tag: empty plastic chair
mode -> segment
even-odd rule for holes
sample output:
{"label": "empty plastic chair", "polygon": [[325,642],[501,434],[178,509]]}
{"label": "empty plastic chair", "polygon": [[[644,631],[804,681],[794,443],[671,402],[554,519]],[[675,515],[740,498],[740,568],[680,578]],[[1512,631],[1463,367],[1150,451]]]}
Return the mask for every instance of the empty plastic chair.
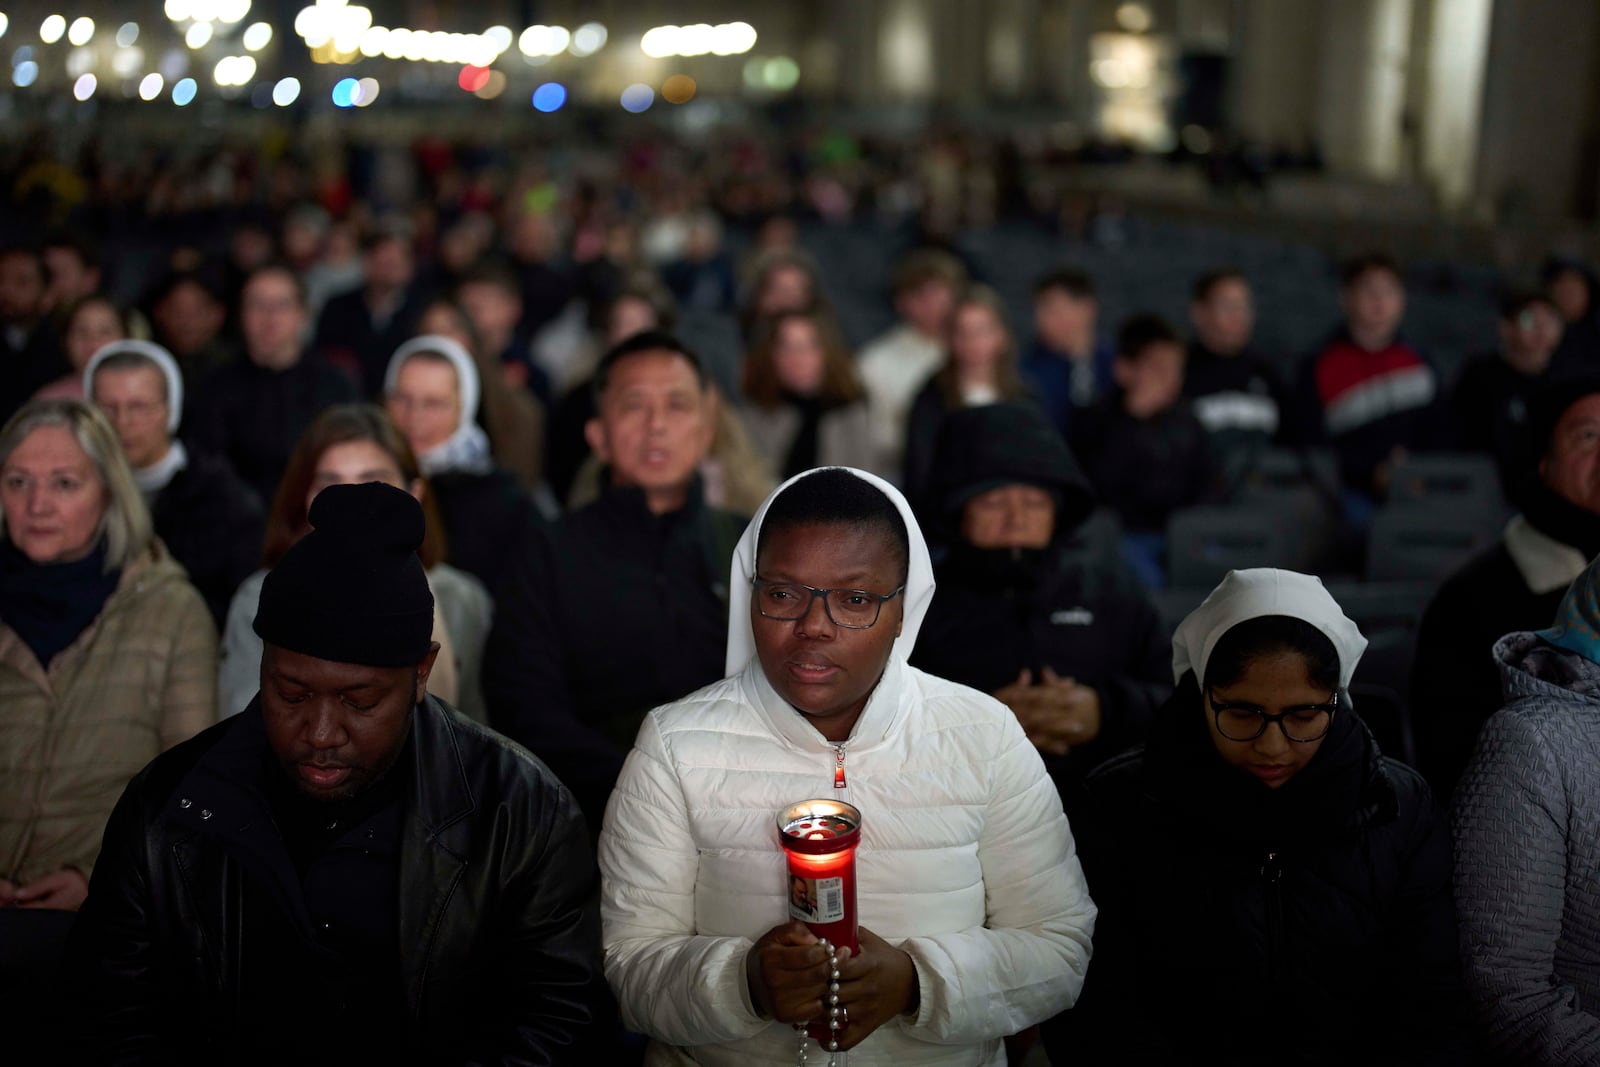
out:
{"label": "empty plastic chair", "polygon": [[1469,558],[1494,542],[1498,528],[1482,514],[1461,506],[1440,501],[1423,505],[1383,508],[1375,514],[1368,535],[1366,573],[1369,580],[1436,583],[1451,573]]}

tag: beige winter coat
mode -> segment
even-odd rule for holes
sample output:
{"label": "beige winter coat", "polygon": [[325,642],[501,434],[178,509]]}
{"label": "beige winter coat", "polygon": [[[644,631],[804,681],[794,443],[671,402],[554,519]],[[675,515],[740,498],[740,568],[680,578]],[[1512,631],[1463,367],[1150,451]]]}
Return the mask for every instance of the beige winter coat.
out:
{"label": "beige winter coat", "polygon": [[97,855],[106,821],[128,781],[156,755],[216,721],[217,636],[205,603],[159,542],[127,569],[97,619],[45,669],[18,635],[0,619],[0,877],[20,886],[66,866],[89,874]]}

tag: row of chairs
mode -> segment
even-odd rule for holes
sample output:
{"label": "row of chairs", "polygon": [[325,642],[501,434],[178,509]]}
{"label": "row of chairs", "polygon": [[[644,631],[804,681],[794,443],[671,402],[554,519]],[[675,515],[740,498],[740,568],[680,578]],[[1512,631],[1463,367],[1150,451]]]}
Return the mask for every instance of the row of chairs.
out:
{"label": "row of chairs", "polygon": [[1330,592],[1370,642],[1351,685],[1352,700],[1386,752],[1410,763],[1415,753],[1408,702],[1411,669],[1421,616],[1440,581],[1497,540],[1509,515],[1494,463],[1485,456],[1447,453],[1417,454],[1396,468],[1386,504],[1374,513],[1365,535],[1364,561],[1359,572],[1341,574],[1338,556],[1342,519],[1335,461],[1330,454],[1276,450],[1253,457],[1244,470],[1232,472],[1233,488],[1227,505],[1187,510],[1174,516],[1168,528],[1169,587],[1154,597],[1164,622],[1172,629],[1231,568],[1279,566],[1323,575]]}

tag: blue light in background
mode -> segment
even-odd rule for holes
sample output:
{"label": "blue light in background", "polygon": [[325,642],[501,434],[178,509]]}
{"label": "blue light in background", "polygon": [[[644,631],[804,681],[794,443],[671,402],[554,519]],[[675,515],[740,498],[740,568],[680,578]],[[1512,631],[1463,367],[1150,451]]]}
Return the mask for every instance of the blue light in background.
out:
{"label": "blue light in background", "polygon": [[34,83],[38,74],[38,64],[31,60],[25,60],[15,65],[13,73],[13,84],[18,87],[27,87]]}
{"label": "blue light in background", "polygon": [[172,91],[172,101],[178,106],[186,106],[194,100],[197,92],[197,84],[194,78],[185,77],[175,84]]}
{"label": "blue light in background", "polygon": [[621,95],[621,106],[627,111],[634,113],[640,113],[650,108],[654,99],[654,91],[649,86],[642,83],[635,83],[624,89]]}
{"label": "blue light in background", "polygon": [[346,78],[339,81],[334,87],[331,94],[334,105],[341,108],[348,108],[354,105],[355,99],[359,89],[359,84],[356,78]]}
{"label": "blue light in background", "polygon": [[546,113],[556,112],[566,103],[568,93],[565,87],[559,83],[550,82],[540,85],[533,94],[532,103],[536,110]]}

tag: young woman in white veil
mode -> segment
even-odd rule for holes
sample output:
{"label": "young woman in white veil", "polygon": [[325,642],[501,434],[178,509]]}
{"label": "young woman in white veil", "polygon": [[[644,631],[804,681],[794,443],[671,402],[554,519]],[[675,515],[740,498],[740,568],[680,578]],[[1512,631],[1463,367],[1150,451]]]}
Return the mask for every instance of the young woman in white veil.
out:
{"label": "young woman in white veil", "polygon": [[[844,468],[820,468],[792,478],[767,499],[738,545],[732,566],[727,679],[650,713],[611,798],[600,840],[606,968],[627,1025],[652,1037],[647,1064],[794,1064],[802,1058],[794,1024],[824,1018],[833,992],[841,1009],[839,1043],[857,1066],[1004,1063],[1002,1039],[1070,1006],[1083,983],[1095,915],[1055,789],[1013,714],[989,696],[918,671],[905,662],[935,589],[927,549],[904,497],[876,476]],[[779,810],[815,796],[846,800],[861,810],[863,829],[857,860],[860,953],[837,950],[837,978],[830,974],[829,953],[801,923],[787,921],[790,891],[774,821]],[[814,1062],[829,1057],[812,1044]]]}

